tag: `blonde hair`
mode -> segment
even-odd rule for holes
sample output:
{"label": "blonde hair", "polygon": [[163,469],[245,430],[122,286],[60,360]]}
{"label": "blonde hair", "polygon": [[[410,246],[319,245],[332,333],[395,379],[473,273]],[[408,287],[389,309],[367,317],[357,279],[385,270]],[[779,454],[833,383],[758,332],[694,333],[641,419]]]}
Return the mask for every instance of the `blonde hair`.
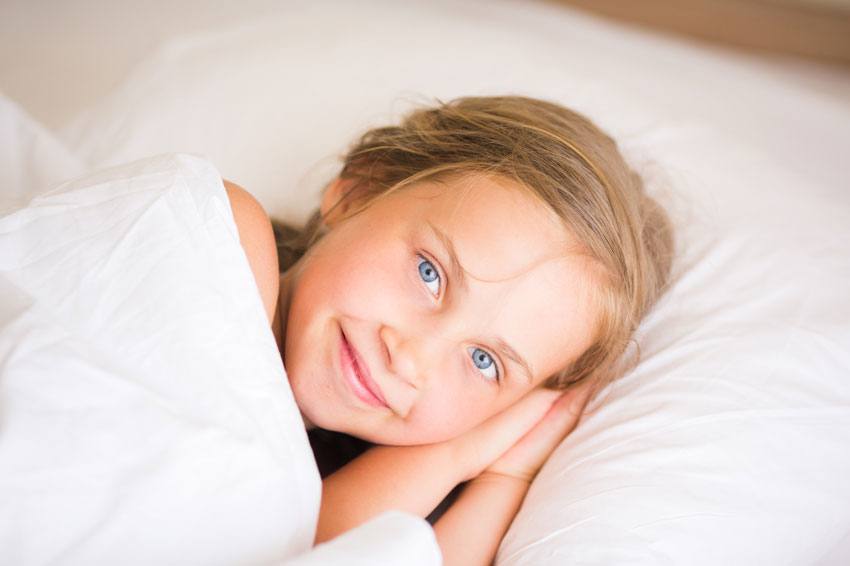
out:
{"label": "blonde hair", "polygon": [[[642,178],[627,165],[615,141],[582,115],[556,103],[520,96],[466,97],[411,111],[399,125],[370,129],[357,140],[345,156],[340,178],[351,185],[340,201],[353,194],[361,211],[378,197],[423,180],[439,180],[451,175],[476,172],[500,175],[515,182],[554,211],[581,244],[601,275],[594,289],[599,315],[593,342],[577,359],[544,382],[545,387],[561,389],[589,381],[593,396],[630,367],[618,368],[618,363],[640,322],[667,287],[674,247],[672,226],[664,209],[645,192]],[[297,261],[325,232],[321,211],[316,211],[302,229],[295,229],[273,219],[282,273]],[[631,368],[640,360],[638,351]]]}

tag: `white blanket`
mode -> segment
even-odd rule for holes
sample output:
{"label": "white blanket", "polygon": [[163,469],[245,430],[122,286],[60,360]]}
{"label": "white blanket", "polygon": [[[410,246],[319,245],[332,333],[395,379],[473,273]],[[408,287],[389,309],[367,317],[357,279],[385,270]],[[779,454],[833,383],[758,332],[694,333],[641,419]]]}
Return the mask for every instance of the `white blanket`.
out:
{"label": "white blanket", "polygon": [[[406,564],[440,564],[440,555],[431,528],[423,519],[400,513],[387,514],[310,555],[320,503],[321,480],[257,288],[242,248],[219,172],[207,160],[189,155],[165,154],[76,179],[33,198],[26,207],[0,216],[0,502],[0,564],[268,564],[298,558],[296,564],[312,564],[326,556],[342,561],[355,541],[364,564],[392,563],[409,552]],[[394,544],[379,544],[374,530],[395,535]]]}

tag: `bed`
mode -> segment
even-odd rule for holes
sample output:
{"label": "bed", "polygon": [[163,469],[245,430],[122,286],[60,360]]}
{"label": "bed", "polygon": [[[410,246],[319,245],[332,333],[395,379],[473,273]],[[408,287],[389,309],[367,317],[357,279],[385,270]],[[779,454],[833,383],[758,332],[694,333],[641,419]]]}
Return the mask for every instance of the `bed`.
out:
{"label": "bed", "polygon": [[274,348],[219,178],[229,178],[250,190],[274,217],[302,222],[317,204],[319,188],[336,172],[344,145],[369,126],[390,121],[417,103],[470,94],[521,93],[556,100],[585,113],[616,138],[627,158],[670,213],[678,232],[672,287],[638,330],[640,364],[601,394],[537,477],[497,554],[496,565],[613,564],[807,564],[833,566],[850,563],[850,200],[849,196],[850,99],[841,90],[816,88],[754,57],[611,23],[575,9],[539,2],[257,2],[257,11],[195,29],[155,42],[124,77],[98,95],[77,93],[79,106],[33,104],[4,90],[0,110],[0,500],[0,562],[17,564],[72,563],[439,564],[431,527],[420,518],[393,511],[317,548],[309,548],[320,487]]}

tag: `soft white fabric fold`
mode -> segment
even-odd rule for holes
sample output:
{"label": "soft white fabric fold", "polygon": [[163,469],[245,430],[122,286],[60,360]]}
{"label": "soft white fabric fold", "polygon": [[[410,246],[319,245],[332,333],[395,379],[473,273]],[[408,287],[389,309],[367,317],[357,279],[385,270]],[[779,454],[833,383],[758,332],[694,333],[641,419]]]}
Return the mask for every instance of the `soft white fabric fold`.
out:
{"label": "soft white fabric fold", "polygon": [[345,533],[328,542],[316,546],[312,551],[287,562],[285,566],[323,566],[334,565],[357,566],[395,566],[401,564],[408,566],[439,566],[442,562],[442,557],[431,527],[424,519],[411,514],[398,511],[389,511],[356,528]]}

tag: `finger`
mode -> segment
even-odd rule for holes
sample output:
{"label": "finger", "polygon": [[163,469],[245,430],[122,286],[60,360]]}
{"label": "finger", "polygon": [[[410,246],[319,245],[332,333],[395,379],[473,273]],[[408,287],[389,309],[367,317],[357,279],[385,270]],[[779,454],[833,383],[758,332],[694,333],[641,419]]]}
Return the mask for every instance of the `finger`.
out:
{"label": "finger", "polygon": [[487,470],[529,479],[533,478],[551,454],[569,434],[575,427],[579,417],[569,412],[569,403],[573,398],[569,395],[565,395],[555,403],[541,420],[512,447],[489,466]]}
{"label": "finger", "polygon": [[521,399],[501,412],[491,417],[468,432],[452,440],[457,453],[472,460],[469,464],[473,473],[488,465],[505,452],[538,423],[562,395],[561,391],[551,390],[539,388],[531,391]]}
{"label": "finger", "polygon": [[510,437],[516,440],[533,427],[550,409],[562,396],[563,392],[549,389],[538,388],[529,392],[522,398],[499,413],[486,420],[479,427],[485,434]]}
{"label": "finger", "polygon": [[592,382],[586,382],[576,388],[575,396],[573,404],[571,406],[571,410],[575,413],[579,414],[583,412],[590,401],[593,393]]}
{"label": "finger", "polygon": [[561,415],[559,422],[570,422],[577,423],[589,403],[592,392],[590,384],[584,384],[567,391],[560,399],[553,404],[551,413]]}
{"label": "finger", "polygon": [[526,397],[487,420],[478,427],[481,437],[490,439],[494,446],[500,443],[506,449],[514,443],[533,427],[548,412],[559,397],[548,393],[535,393]]}
{"label": "finger", "polygon": [[564,392],[562,397],[556,402],[559,407],[564,407],[572,414],[578,416],[583,412],[589,402],[592,391],[591,382],[586,382],[570,388]]}
{"label": "finger", "polygon": [[489,466],[486,470],[526,478],[533,477],[551,454],[576,427],[584,408],[590,397],[591,390],[587,383],[564,392],[552,405],[547,412],[532,429],[527,432],[519,441]]}
{"label": "finger", "polygon": [[528,434],[530,443],[540,443],[555,448],[576,426],[589,400],[591,391],[589,385],[583,385],[569,390],[562,395],[550,408],[540,421]]}

